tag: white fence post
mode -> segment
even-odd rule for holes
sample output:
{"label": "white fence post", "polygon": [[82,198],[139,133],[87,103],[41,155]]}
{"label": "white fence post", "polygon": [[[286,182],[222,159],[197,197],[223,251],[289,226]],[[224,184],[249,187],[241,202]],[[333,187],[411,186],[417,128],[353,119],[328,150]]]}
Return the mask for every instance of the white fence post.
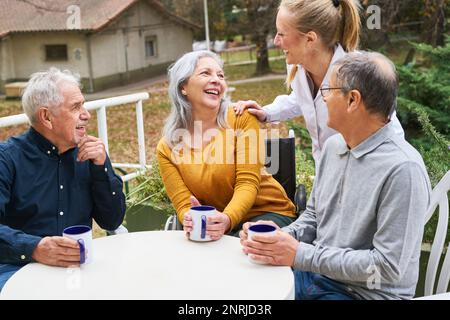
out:
{"label": "white fence post", "polygon": [[109,156],[109,146],[108,142],[107,125],[106,112],[106,108],[104,107],[100,107],[97,111],[97,115],[98,131],[99,137],[103,142],[105,146],[105,150]]}
{"label": "white fence post", "polygon": [[145,143],[144,133],[143,116],[142,100],[138,100],[136,104],[136,108],[137,130],[138,137],[139,155],[139,165],[140,163],[142,169],[145,169],[146,162]]}

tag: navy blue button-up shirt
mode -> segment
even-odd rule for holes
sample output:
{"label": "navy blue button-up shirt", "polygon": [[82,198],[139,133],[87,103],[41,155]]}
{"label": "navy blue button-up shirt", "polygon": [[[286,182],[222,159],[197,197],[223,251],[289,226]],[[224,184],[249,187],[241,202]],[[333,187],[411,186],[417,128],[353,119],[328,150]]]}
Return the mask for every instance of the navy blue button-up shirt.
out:
{"label": "navy blue button-up shirt", "polygon": [[0,143],[0,263],[9,264],[23,264],[33,261],[31,255],[41,238],[47,236],[61,236],[65,227],[79,224],[92,226],[92,218],[103,228],[107,230],[114,230],[122,223],[125,212],[125,199],[122,189],[123,184],[121,178],[115,174],[108,157],[104,165],[98,166],[89,161],[80,162],[76,160],[78,148],[71,149],[62,154],[58,154],[58,149],[36,131],[32,127],[27,133]]}

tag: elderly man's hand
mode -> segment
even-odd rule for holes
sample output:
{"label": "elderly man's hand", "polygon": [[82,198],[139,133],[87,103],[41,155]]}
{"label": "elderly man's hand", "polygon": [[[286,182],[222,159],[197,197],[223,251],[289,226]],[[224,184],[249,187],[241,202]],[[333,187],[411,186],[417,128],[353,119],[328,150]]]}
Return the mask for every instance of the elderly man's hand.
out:
{"label": "elderly man's hand", "polygon": [[299,244],[299,242],[287,233],[283,232],[280,230],[274,235],[253,235],[252,240],[246,240],[242,241],[244,253],[248,254],[254,260],[273,265],[293,266],[296,254]]}
{"label": "elderly man's hand", "polygon": [[96,165],[104,165],[106,158],[106,153],[104,144],[101,139],[93,136],[85,136],[78,145],[79,150],[78,151],[77,161],[83,161],[90,160]]}
{"label": "elderly man's hand", "polygon": [[258,224],[266,224],[274,226],[277,230],[281,228],[274,222],[270,220],[259,220],[256,222],[247,222],[243,224],[242,229],[239,233],[240,241],[243,246],[243,241],[247,240],[248,234],[248,229],[251,225]]}
{"label": "elderly man's hand", "polygon": [[53,236],[55,237],[45,237],[41,240],[33,251],[32,258],[36,261],[43,264],[62,267],[78,266],[80,262],[80,250],[77,241],[64,237]]}

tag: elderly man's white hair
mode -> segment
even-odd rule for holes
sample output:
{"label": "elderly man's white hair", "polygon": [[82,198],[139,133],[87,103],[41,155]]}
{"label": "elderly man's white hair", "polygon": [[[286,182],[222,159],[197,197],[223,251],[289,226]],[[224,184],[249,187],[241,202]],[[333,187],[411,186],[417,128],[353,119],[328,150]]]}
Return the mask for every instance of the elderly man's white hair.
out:
{"label": "elderly man's white hair", "polygon": [[24,111],[28,117],[31,124],[35,124],[37,121],[37,112],[40,107],[47,107],[50,109],[54,109],[60,106],[65,101],[61,91],[61,85],[64,83],[69,83],[81,87],[79,75],[75,74],[68,70],[64,70],[62,71],[52,66],[49,70],[32,74],[30,79],[22,95],[22,104]]}

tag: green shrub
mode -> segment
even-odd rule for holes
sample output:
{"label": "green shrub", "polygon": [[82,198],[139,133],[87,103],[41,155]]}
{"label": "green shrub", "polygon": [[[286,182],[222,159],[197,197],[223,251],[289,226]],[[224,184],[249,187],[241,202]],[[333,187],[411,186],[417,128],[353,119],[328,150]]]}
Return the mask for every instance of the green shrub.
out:
{"label": "green shrub", "polygon": [[295,134],[299,141],[297,142],[296,149],[296,185],[302,184],[306,186],[307,197],[309,200],[309,195],[312,189],[313,181],[312,177],[316,176],[315,175],[315,163],[312,156],[312,151],[311,146],[312,142],[308,131],[303,125],[293,120],[287,120],[287,127],[294,130]]}
{"label": "green shrub", "polygon": [[309,157],[307,152],[303,149],[297,146],[296,151],[296,171],[297,175],[296,179],[297,185],[302,184],[305,186],[308,200],[312,189],[313,183],[313,178],[315,175],[315,165],[314,161]]}
{"label": "green shrub", "polygon": [[135,179],[137,184],[127,196],[127,205],[130,207],[139,205],[145,202],[160,210],[163,210],[171,214],[175,213],[175,211],[165,189],[160,173],[158,161],[156,159],[152,161],[151,169],[147,170],[145,174],[138,177]]}
{"label": "green shrub", "polygon": [[[412,44],[422,57],[421,62],[398,67],[400,86],[397,111],[405,131],[407,140],[422,154],[433,188],[450,168],[449,136],[450,132],[450,63],[450,43],[448,40],[445,46],[434,48],[425,44]],[[434,237],[438,217],[436,213],[424,229],[424,242],[431,242]],[[450,228],[447,234],[447,242],[450,237]]]}
{"label": "green shrub", "polygon": [[450,168],[450,164],[449,143],[443,135],[439,133],[430,121],[425,107],[418,103],[401,97],[398,97],[398,105],[400,109],[407,110],[410,116],[415,116],[422,129],[423,135],[412,136],[408,139],[410,143],[416,147],[423,157],[432,185],[435,186]]}
{"label": "green shrub", "polygon": [[[412,44],[422,58],[419,63],[414,63],[404,66],[398,66],[399,79],[400,83],[399,96],[415,103],[414,110],[420,109],[427,114],[436,130],[446,136],[450,135],[450,63],[450,42],[447,42],[446,46],[434,48],[425,44]],[[398,108],[399,115],[405,129],[409,131],[417,131],[418,121],[417,117],[411,116],[409,108],[401,108],[408,105],[404,104]]]}

